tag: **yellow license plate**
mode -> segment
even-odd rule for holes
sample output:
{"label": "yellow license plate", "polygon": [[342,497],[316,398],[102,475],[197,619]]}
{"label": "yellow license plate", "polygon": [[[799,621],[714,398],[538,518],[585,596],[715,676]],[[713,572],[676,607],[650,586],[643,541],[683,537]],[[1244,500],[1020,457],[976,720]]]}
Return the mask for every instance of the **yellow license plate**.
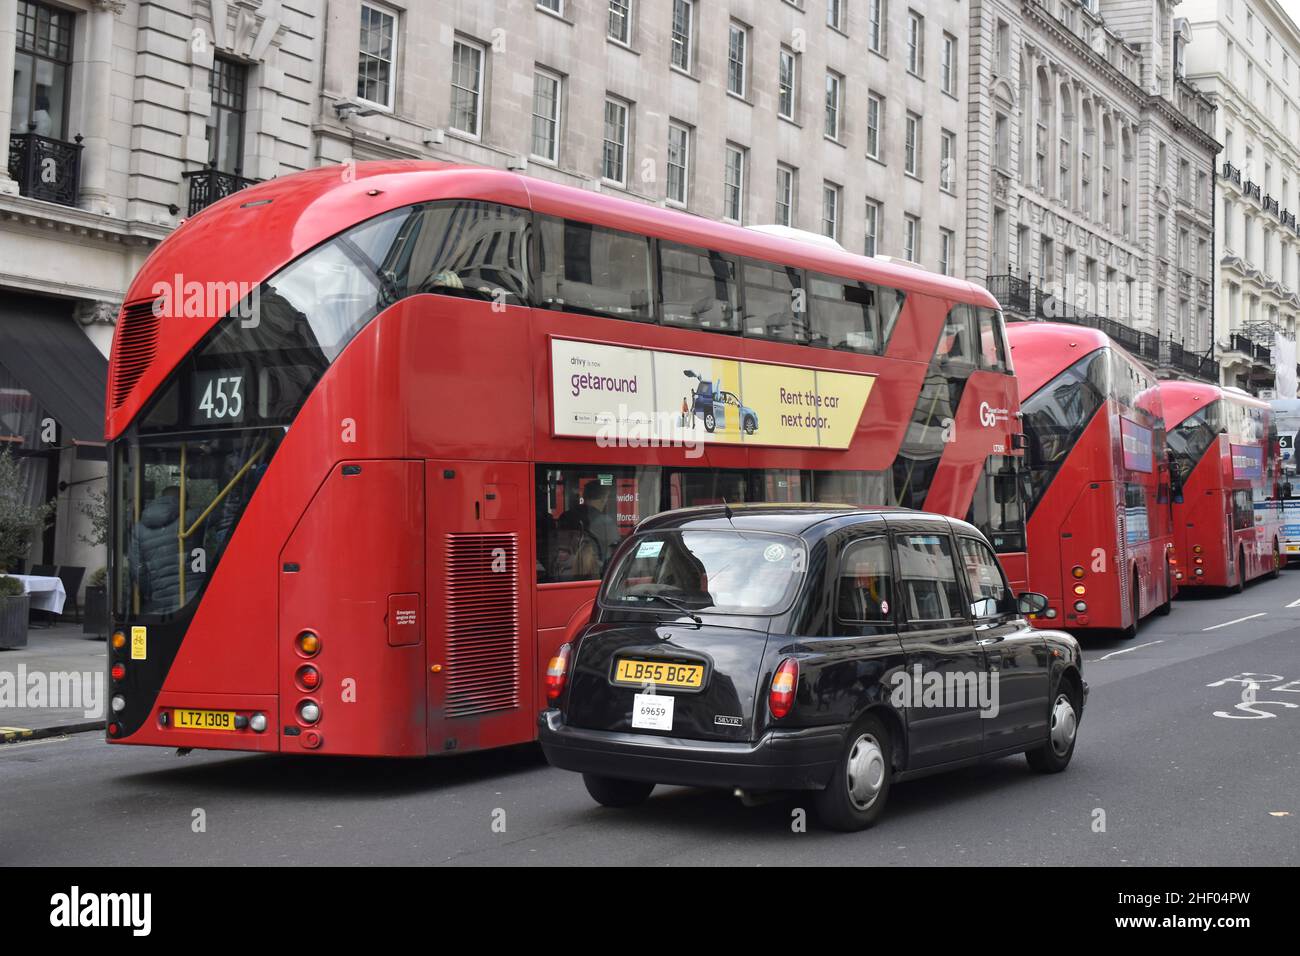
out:
{"label": "yellow license plate", "polygon": [[642,661],[630,659],[622,659],[617,662],[615,682],[640,685],[649,684],[665,687],[700,688],[703,682],[704,666],[699,664]]}
{"label": "yellow license plate", "polygon": [[236,716],[235,712],[180,709],[174,709],[173,714],[173,724],[178,729],[198,729],[228,731],[236,731],[235,720]]}

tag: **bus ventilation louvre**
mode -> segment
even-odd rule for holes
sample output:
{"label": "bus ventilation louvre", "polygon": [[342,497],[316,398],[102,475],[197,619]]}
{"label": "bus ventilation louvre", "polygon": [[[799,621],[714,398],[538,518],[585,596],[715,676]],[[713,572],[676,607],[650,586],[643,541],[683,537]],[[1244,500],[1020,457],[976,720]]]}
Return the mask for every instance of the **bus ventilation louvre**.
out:
{"label": "bus ventilation louvre", "polygon": [[519,630],[517,534],[510,533],[467,533],[446,535],[447,678],[446,717],[461,717],[516,708],[519,703]]}
{"label": "bus ventilation louvre", "polygon": [[141,376],[151,363],[155,354],[160,319],[154,312],[154,299],[124,305],[120,315],[116,332],[114,362],[112,369],[110,386],[113,408],[119,407],[124,403]]}

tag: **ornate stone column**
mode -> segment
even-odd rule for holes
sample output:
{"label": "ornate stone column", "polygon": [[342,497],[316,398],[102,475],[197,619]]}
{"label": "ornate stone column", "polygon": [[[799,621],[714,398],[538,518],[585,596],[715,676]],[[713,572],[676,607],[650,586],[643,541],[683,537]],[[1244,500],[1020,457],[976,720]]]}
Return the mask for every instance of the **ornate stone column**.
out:
{"label": "ornate stone column", "polygon": [[125,9],[125,0],[92,0],[89,18],[89,30],[86,85],[87,96],[83,109],[84,148],[82,156],[80,202],[81,208],[108,215],[115,214],[108,192],[109,143],[111,119],[112,54],[115,17]]}
{"label": "ornate stone column", "polygon": [[[0,134],[4,137],[7,156],[7,146],[12,122],[13,80],[15,61],[17,0],[0,0]],[[18,185],[9,175],[7,161],[0,166],[0,195],[18,195]]]}

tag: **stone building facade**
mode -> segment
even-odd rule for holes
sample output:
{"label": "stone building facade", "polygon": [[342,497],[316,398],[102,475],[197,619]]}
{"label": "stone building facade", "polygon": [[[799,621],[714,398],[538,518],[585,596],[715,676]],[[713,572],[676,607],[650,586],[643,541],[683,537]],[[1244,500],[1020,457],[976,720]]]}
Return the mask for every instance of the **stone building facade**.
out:
{"label": "stone building facade", "polygon": [[93,566],[103,559],[82,540],[89,527],[80,507],[104,486],[101,442],[107,352],[125,289],[148,254],[187,214],[252,178],[268,177],[310,166],[324,0],[0,0],[0,123],[9,130],[9,161],[0,171],[0,440],[25,460],[31,500],[56,500],[57,522],[29,554],[29,564]]}
{"label": "stone building facade", "polygon": [[1218,171],[1218,204],[1216,226],[1216,282],[1219,301],[1217,343],[1221,353],[1223,382],[1257,391],[1270,389],[1294,395],[1295,373],[1278,375],[1277,366],[1293,364],[1297,320],[1300,315],[1300,229],[1296,226],[1300,205],[1300,30],[1276,0],[1185,0],[1178,10],[1188,19],[1193,38],[1187,63],[1188,77],[1216,106],[1216,136],[1224,146]]}
{"label": "stone building facade", "polygon": [[851,250],[911,259],[930,269],[962,275],[965,199],[959,161],[966,143],[966,3],[913,0],[434,0],[402,3],[373,0],[330,0],[322,95],[317,118],[319,162],[386,157],[431,157],[515,169],[543,178],[750,225],[777,223],[833,236]]}
{"label": "stone building facade", "polygon": [[1213,267],[1215,139],[1213,106],[1183,76],[1191,34],[1168,0],[970,0],[970,28],[966,251],[969,277],[984,278],[1012,315],[1064,318],[1100,327],[1166,374],[1213,378]]}

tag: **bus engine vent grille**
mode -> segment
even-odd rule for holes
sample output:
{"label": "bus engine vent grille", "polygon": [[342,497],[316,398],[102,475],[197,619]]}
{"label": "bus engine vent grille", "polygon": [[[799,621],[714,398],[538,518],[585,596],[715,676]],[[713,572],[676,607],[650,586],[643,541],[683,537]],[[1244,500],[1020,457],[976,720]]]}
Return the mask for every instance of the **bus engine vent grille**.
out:
{"label": "bus engine vent grille", "polygon": [[464,533],[446,535],[447,678],[445,716],[462,717],[519,707],[519,668],[518,541],[515,533]]}
{"label": "bus engine vent grille", "polygon": [[123,404],[142,375],[152,362],[155,354],[160,319],[154,312],[154,299],[124,305],[119,318],[114,345],[110,388],[114,409]]}

